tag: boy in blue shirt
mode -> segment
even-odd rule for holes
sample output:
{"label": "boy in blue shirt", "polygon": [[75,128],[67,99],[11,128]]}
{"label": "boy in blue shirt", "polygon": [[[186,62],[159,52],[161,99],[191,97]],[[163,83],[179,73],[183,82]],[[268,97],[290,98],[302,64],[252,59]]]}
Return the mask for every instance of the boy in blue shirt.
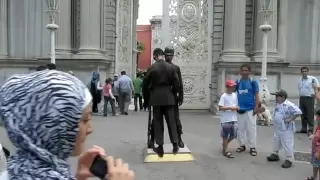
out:
{"label": "boy in blue shirt", "polygon": [[256,115],[259,109],[259,87],[257,81],[251,79],[249,76],[251,69],[250,65],[244,63],[240,68],[241,78],[236,81],[236,87],[235,89],[237,94],[239,107],[238,114],[238,139],[240,146],[236,151],[240,153],[246,150],[246,144],[248,145],[250,154],[253,156],[257,156],[256,145]]}

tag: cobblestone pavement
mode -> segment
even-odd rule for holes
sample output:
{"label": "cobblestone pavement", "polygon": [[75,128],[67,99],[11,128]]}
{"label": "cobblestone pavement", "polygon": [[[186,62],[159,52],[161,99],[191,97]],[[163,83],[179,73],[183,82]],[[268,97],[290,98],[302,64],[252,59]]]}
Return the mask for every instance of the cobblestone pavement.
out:
{"label": "cobblestone pavement", "polygon": [[[182,112],[181,116],[184,132],[184,141],[193,153],[196,159],[196,162],[174,163],[161,163],[146,164],[142,163],[142,150],[145,146],[147,130],[147,112],[130,112],[129,116],[106,117],[94,116],[93,121],[94,133],[88,137],[86,146],[99,145],[106,149],[107,153],[114,156],[122,158],[129,163],[132,169],[136,172],[137,180],[231,180],[235,179],[254,180],[281,180],[286,179],[301,180],[310,175],[312,169],[308,163],[295,162],[292,169],[281,169],[281,162],[275,163],[270,163],[266,161],[266,157],[271,149],[272,127],[258,127],[258,140],[257,149],[259,153],[257,157],[253,157],[246,153],[239,154],[235,152],[235,159],[227,159],[221,155],[221,141],[219,137],[219,119],[211,114],[203,112]],[[310,152],[310,142],[305,135],[296,135],[296,150]],[[6,137],[4,129],[0,128],[0,142],[10,149],[14,149]],[[74,170],[77,159],[73,158],[69,160]],[[237,143],[233,142],[231,148],[233,152],[237,146]],[[165,141],[169,142],[167,136]]]}

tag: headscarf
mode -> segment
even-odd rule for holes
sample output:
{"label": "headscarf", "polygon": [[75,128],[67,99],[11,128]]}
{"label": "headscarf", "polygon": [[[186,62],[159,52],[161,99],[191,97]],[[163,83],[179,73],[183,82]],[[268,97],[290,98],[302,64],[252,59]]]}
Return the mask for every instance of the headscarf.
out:
{"label": "headscarf", "polygon": [[91,82],[93,82],[95,86],[95,88],[100,80],[100,74],[97,72],[93,72],[92,74],[92,78]]}
{"label": "headscarf", "polygon": [[25,180],[45,179],[56,180],[67,180],[74,179],[66,160],[71,154],[75,146],[76,138],[78,131],[78,124],[84,109],[90,102],[92,98],[86,86],[77,78],[69,74],[54,70],[46,70],[24,75],[15,75],[9,78],[5,84],[0,89],[0,113],[5,125],[9,139],[17,149],[16,153],[8,158],[8,169],[10,180],[24,179]]}

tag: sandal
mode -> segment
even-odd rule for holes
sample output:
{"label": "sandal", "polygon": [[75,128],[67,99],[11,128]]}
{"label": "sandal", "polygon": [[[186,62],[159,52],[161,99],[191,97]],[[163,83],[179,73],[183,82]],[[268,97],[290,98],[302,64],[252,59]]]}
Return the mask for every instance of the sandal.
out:
{"label": "sandal", "polygon": [[255,148],[250,148],[250,151],[249,152],[251,156],[257,156],[257,152]]}
{"label": "sandal", "polygon": [[233,154],[231,152],[227,151],[225,153],[224,151],[224,156],[228,158],[234,158]]}
{"label": "sandal", "polygon": [[240,146],[240,147],[236,149],[236,152],[240,153],[245,151],[246,149],[246,147],[244,146]]}

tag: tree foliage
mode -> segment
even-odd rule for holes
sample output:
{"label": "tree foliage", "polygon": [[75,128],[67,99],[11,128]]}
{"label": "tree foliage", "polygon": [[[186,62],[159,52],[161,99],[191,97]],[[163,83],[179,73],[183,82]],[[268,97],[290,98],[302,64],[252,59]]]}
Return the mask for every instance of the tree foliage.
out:
{"label": "tree foliage", "polygon": [[145,50],[145,46],[143,42],[141,42],[137,41],[137,48],[138,52],[143,52]]}

